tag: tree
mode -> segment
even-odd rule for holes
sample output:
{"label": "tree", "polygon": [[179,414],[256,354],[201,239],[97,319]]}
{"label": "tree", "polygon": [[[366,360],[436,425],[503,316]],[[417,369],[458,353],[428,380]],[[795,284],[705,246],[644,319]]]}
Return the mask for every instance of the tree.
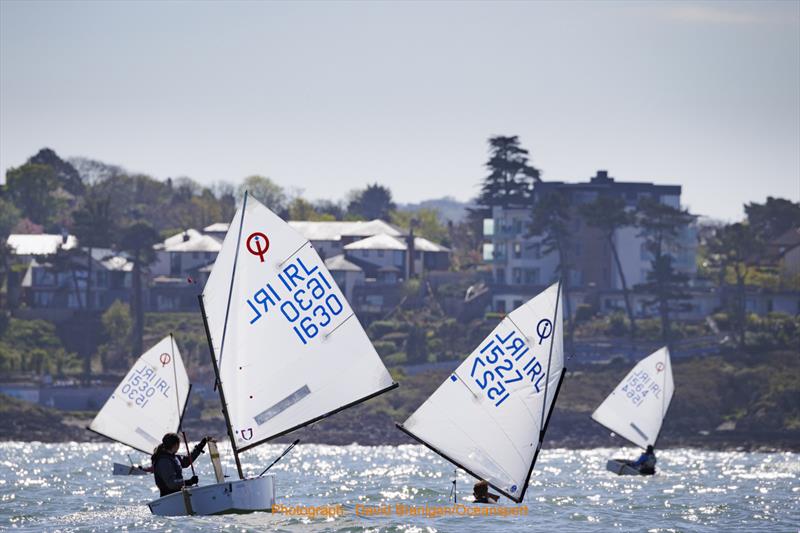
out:
{"label": "tree", "polygon": [[689,298],[686,288],[688,284],[688,276],[674,270],[672,254],[677,247],[680,235],[694,218],[685,210],[667,205],[651,198],[643,198],[637,207],[637,225],[640,229],[639,236],[644,238],[647,251],[652,255],[651,266],[646,283],[639,286],[639,288],[653,295],[654,299],[645,302],[651,306],[657,306],[661,321],[662,335],[665,344],[670,345],[671,335],[670,313],[685,309],[687,305],[682,303]]}
{"label": "tree", "polygon": [[[5,282],[6,276],[9,270],[9,259],[10,255],[7,243],[9,235],[20,220],[21,214],[19,210],[9,201],[0,196],[0,289],[5,286]],[[6,301],[0,297],[0,302]]]}
{"label": "tree", "polygon": [[136,357],[143,352],[143,343],[142,339],[144,319],[142,278],[143,274],[143,269],[153,262],[156,257],[152,246],[160,241],[159,233],[148,223],[140,221],[124,228],[119,237],[118,247],[129,254],[133,263],[132,274],[133,295],[132,302],[134,317],[134,322],[131,346],[131,356]]}
{"label": "tree", "polygon": [[63,160],[51,148],[43,148],[36,154],[28,159],[27,163],[45,165],[49,167],[54,171],[54,175],[60,187],[66,191],[71,195],[77,197],[83,195],[85,187],[80,175],[73,165],[68,162]]}
{"label": "tree", "polygon": [[397,207],[392,200],[392,195],[390,189],[381,185],[375,183],[366,187],[363,191],[357,192],[355,196],[349,203],[347,209],[348,213],[367,220],[379,219],[384,220],[388,220],[390,216],[390,212]]}
{"label": "tree", "polygon": [[780,198],[768,197],[764,204],[752,203],[745,205],[748,222],[756,236],[766,243],[776,238],[791,228],[797,228],[800,224],[800,203]]}
{"label": "tree", "polygon": [[323,199],[314,202],[314,209],[319,213],[332,216],[334,220],[342,220],[345,214],[345,210],[341,203]]}
{"label": "tree", "polygon": [[288,210],[288,216],[290,220],[309,221],[331,221],[335,220],[335,217],[329,214],[319,213],[311,203],[301,197],[296,197],[290,204]]}
{"label": "tree", "polygon": [[540,171],[528,163],[528,151],[521,147],[518,136],[496,136],[489,139],[489,159],[485,166],[489,170],[489,174],[484,180],[478,201],[480,205],[487,206],[499,205],[503,206],[516,205],[526,205],[531,197],[533,184],[541,181]]}
{"label": "tree", "polygon": [[559,261],[556,270],[560,278],[565,310],[568,322],[566,327],[567,339],[570,347],[572,343],[573,333],[571,307],[569,298],[571,262],[570,252],[573,248],[572,237],[569,229],[570,215],[570,200],[566,193],[558,191],[553,191],[537,197],[533,207],[532,218],[529,229],[529,236],[541,236],[541,255],[546,255],[554,252],[558,254]]}
{"label": "tree", "polygon": [[[72,284],[72,290],[79,309],[83,309],[85,304],[81,291],[77,273],[86,269],[81,265],[82,259],[80,251],[74,248],[67,249],[60,245],[55,253],[45,256],[45,260],[56,279],[60,273],[70,273]],[[59,288],[68,290],[65,286]]]}
{"label": "tree", "polygon": [[729,276],[734,277],[735,289],[735,297],[728,303],[732,311],[731,315],[732,323],[736,332],[739,348],[744,349],[747,326],[746,305],[746,284],[750,270],[749,265],[764,252],[765,245],[758,237],[754,228],[750,225],[739,223],[734,223],[718,229],[708,241],[708,251],[710,264],[719,272],[720,290],[725,294]]}
{"label": "tree", "polygon": [[58,204],[57,198],[52,194],[58,187],[55,171],[47,165],[29,163],[15,169],[10,169],[6,175],[6,188],[10,200],[22,211],[23,215],[35,223],[46,225],[53,220]]}
{"label": "tree", "polygon": [[92,296],[93,272],[93,248],[110,248],[115,224],[111,215],[110,198],[99,196],[91,191],[85,198],[82,206],[73,213],[73,231],[77,238],[80,246],[87,248],[87,280],[85,294],[86,307],[90,310],[94,307]]}
{"label": "tree", "polygon": [[390,213],[390,221],[395,225],[406,230],[410,230],[413,223],[416,234],[430,240],[447,245],[449,245],[449,239],[448,228],[440,222],[438,214],[435,210],[423,208],[415,211],[399,211],[395,210]]}
{"label": "tree", "polygon": [[419,364],[426,363],[428,358],[427,341],[427,337],[426,330],[421,326],[412,323],[409,329],[405,344],[405,348],[408,364]]}
{"label": "tree", "polygon": [[129,345],[132,327],[132,323],[130,309],[129,305],[128,305],[117,300],[102,314],[101,321],[106,334],[110,341],[101,347],[101,359],[104,370],[108,370],[112,365],[112,357],[117,358],[126,350]]}
{"label": "tree", "polygon": [[246,178],[238,189],[238,201],[243,198],[245,191],[251,196],[259,201],[276,213],[281,214],[284,212],[287,206],[287,198],[284,189],[272,181],[270,178],[257,175],[253,175]]}
{"label": "tree", "polygon": [[600,195],[594,202],[582,205],[579,209],[580,213],[589,225],[602,231],[612,254],[620,278],[628,317],[631,325],[631,337],[636,338],[636,323],[628,287],[614,238],[614,234],[618,230],[635,223],[635,215],[627,211],[624,200],[606,195]]}

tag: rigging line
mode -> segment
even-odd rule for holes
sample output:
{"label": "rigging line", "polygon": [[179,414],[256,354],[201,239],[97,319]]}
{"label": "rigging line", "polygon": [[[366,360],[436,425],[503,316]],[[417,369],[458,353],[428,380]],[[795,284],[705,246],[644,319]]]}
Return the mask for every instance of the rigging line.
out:
{"label": "rigging line", "polygon": [[[278,264],[279,269],[281,267],[289,261],[301,250],[311,241],[307,240],[299,247],[289,256],[283,261]],[[313,249],[313,244],[312,247]]]}
{"label": "rigging line", "polygon": [[258,477],[261,477],[276,464],[294,448],[300,441],[300,439],[297,439],[292,443],[267,467],[261,472]]}
{"label": "rigging line", "polygon": [[350,312],[352,313],[349,315],[341,322],[331,331],[325,335],[325,339],[329,338],[334,332],[352,317],[354,316],[354,312]]}
{"label": "rigging line", "polygon": [[[244,217],[246,209],[248,195],[248,191],[246,189],[243,199],[242,211],[240,221],[232,271],[228,297],[222,335],[219,356],[218,366],[221,366],[224,348],[231,302],[236,270],[240,248]],[[219,374],[217,378],[218,383],[220,381]]]}
{"label": "rigging line", "polygon": [[548,358],[547,370],[545,374],[546,378],[544,394],[544,398],[542,406],[542,411],[539,432],[540,430],[539,440],[540,446],[543,439],[542,431],[544,427],[545,415],[547,405],[548,395],[549,381],[553,347],[556,333],[556,325],[558,316],[562,281],[559,279],[557,290],[557,294],[553,318],[550,348]]}
{"label": "rigging line", "polygon": [[180,397],[178,388],[177,371],[175,362],[174,343],[174,338],[172,332],[170,334],[171,353],[172,357],[171,362],[172,362],[174,378],[176,403],[177,413],[179,417],[179,422],[178,431],[180,431],[182,423],[182,412],[180,408]]}

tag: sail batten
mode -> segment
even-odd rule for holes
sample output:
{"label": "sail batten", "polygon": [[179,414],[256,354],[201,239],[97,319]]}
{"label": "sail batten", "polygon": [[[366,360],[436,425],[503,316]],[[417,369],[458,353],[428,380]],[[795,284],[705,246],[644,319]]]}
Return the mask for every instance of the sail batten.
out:
{"label": "sail batten", "polygon": [[202,296],[210,345],[224,336],[224,357],[219,357],[218,380],[226,398],[226,410],[235,451],[243,451],[300,428],[389,390],[395,385],[346,299],[310,242],[258,201],[251,197],[235,214]]}
{"label": "sail batten", "polygon": [[168,335],[138,358],[136,362],[120,383],[93,420],[88,429],[98,434],[131,447],[144,453],[151,453],[165,433],[178,431],[187,405],[191,386],[178,348],[174,343],[172,336]]}
{"label": "sail batten", "polygon": [[560,284],[555,284],[505,317],[438,389],[399,427],[418,441],[477,478],[487,480],[492,487],[515,501],[522,501],[559,389],[564,369],[563,346],[563,325],[560,306]]}
{"label": "sail batten", "polygon": [[593,420],[637,446],[645,448],[649,445],[655,445],[665,416],[671,401],[674,389],[670,355],[667,347],[663,347],[640,361],[623,379],[592,415]]}

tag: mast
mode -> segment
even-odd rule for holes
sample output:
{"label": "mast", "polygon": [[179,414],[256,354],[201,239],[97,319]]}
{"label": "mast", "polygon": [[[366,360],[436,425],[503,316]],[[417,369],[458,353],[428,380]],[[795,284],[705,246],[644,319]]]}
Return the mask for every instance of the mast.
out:
{"label": "mast", "polygon": [[[559,309],[561,290],[561,279],[559,278],[557,290],[557,295],[552,324],[551,340],[548,357],[547,370],[545,374],[547,378],[545,382],[544,399],[542,407],[539,441],[539,445],[541,445],[546,427],[545,412],[546,408],[548,388],[550,379],[550,371],[552,356],[553,346],[556,334],[555,331]],[[554,405],[555,401],[551,404]]]}
{"label": "mast", "polygon": [[663,349],[665,350],[664,369],[662,380],[662,387],[661,391],[662,395],[662,410],[661,408],[662,423],[658,433],[655,437],[653,443],[654,449],[660,436],[661,430],[663,427],[663,422],[669,407],[667,405],[665,410],[666,396],[666,384],[667,364],[669,361],[669,371],[672,372],[671,367],[671,355],[667,346]]}
{"label": "mast", "polygon": [[542,406],[541,425],[537,445],[531,465],[522,488],[522,492],[517,503],[519,503],[523,500],[528,487],[530,478],[541,450],[545,434],[566,372],[566,368],[562,368],[557,387],[550,408],[545,419],[545,412],[547,405],[547,397],[550,378],[550,370],[552,358],[553,345],[555,341],[557,319],[560,311],[561,279],[559,278],[557,290],[557,295],[552,324],[552,329],[547,368],[544,395],[544,400]]}
{"label": "mast", "polygon": [[234,438],[232,427],[230,421],[223,389],[219,376],[219,370],[213,345],[207,320],[203,299],[203,295],[199,293],[198,299],[211,357],[213,368],[216,378],[216,383],[219,394],[228,436],[231,443],[238,474],[241,480],[245,478],[244,477]]}
{"label": "mast", "polygon": [[[185,409],[181,411],[180,404],[177,376],[177,371],[174,352],[174,337],[172,332],[170,332],[170,338],[171,360],[173,368],[174,382],[175,390],[176,406],[179,417],[179,422],[178,431],[180,431],[182,423],[183,416]],[[187,404],[188,402],[188,396],[187,398]]]}
{"label": "mast", "polygon": [[237,468],[237,471],[240,479],[244,479],[244,476],[231,424],[220,376],[219,365],[222,360],[231,301],[231,298],[237,265],[242,233],[244,216],[246,209],[248,194],[245,190],[235,252],[225,316],[223,327],[220,350],[220,359],[218,363],[215,353],[206,315],[202,292],[198,297],[211,357],[216,378],[216,387],[219,392],[222,409]]}

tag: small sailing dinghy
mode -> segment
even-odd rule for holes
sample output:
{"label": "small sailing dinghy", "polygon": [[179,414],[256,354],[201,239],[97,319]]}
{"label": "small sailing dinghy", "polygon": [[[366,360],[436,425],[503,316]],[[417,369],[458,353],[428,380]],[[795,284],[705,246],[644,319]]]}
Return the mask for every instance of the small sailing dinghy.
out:
{"label": "small sailing dinghy", "polygon": [[234,481],[217,480],[216,484],[191,488],[158,499],[148,505],[156,515],[214,514],[272,510],[275,498],[274,478],[272,474],[246,477],[239,458],[240,453],[397,387],[342,293],[311,243],[261,203],[245,194],[242,206],[237,210],[202,294],[199,298],[222,407],[239,479]]}
{"label": "small sailing dinghy", "polygon": [[[592,419],[635,445],[644,449],[655,445],[674,392],[674,385],[669,351],[667,347],[663,347],[642,360],[630,371],[614,390],[592,414]],[[606,465],[606,469],[618,475],[653,475],[653,470],[635,466],[623,459],[610,459]]]}
{"label": "small sailing dinghy", "polygon": [[[139,358],[109,398],[88,427],[90,431],[131,447],[149,456],[160,442],[163,435],[178,430],[186,407],[191,387],[178,347],[171,333],[143,354]],[[149,475],[150,472],[134,465],[129,457],[130,465],[114,462],[113,475]]]}
{"label": "small sailing dinghy", "polygon": [[506,316],[484,341],[464,360],[447,380],[398,428],[419,442],[476,478],[485,480],[499,492],[517,503],[523,501],[565,373],[560,283],[553,285]]}

